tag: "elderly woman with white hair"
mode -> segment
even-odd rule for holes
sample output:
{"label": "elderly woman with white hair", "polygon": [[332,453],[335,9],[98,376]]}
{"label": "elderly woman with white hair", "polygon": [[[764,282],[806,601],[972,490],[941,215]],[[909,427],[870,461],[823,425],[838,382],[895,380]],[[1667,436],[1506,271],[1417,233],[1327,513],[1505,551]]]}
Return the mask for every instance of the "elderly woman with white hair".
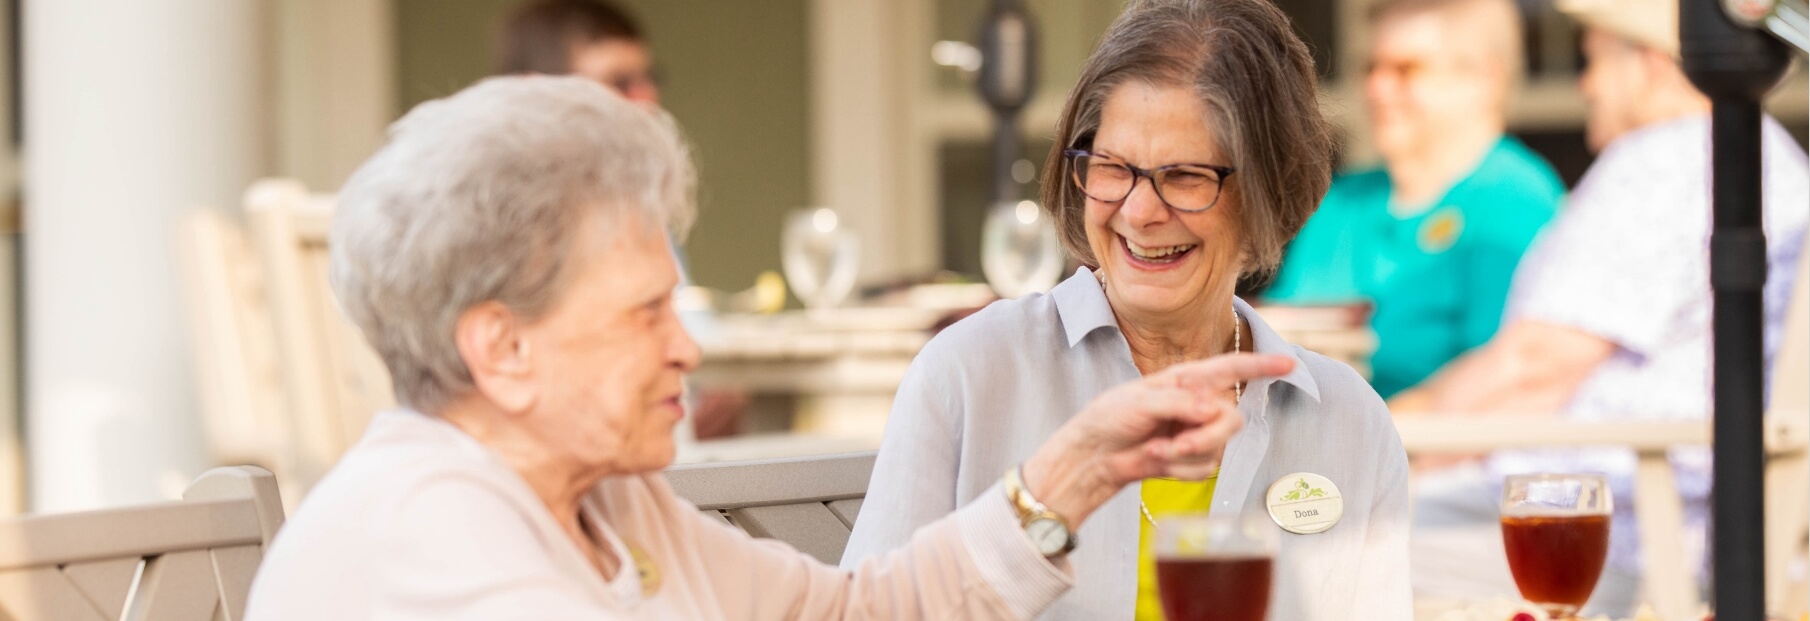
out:
{"label": "elderly woman with white hair", "polygon": [[385,361],[402,409],[377,414],[363,437],[315,489],[276,539],[253,586],[247,618],[263,621],[294,619],[987,619],[1033,617],[1071,585],[1072,571],[1035,526],[1058,516],[1077,524],[1125,485],[1218,451],[1242,423],[1223,393],[1237,382],[1288,373],[1290,361],[1274,356],[1226,356],[1182,366],[1107,392],[1080,410],[1042,449],[1004,474],[994,493],[920,530],[909,546],[848,571],[819,563],[778,542],[757,540],[706,517],[674,494],[658,473],[673,457],[671,429],[682,416],[682,378],[698,364],[699,350],[679,326],[670,302],[677,277],[667,230],[682,234],[691,211],[692,167],[671,124],[579,78],[525,77],[490,79],[447,99],[424,104],[393,126],[390,142],[345,184],[331,231],[331,279],[342,306]]}

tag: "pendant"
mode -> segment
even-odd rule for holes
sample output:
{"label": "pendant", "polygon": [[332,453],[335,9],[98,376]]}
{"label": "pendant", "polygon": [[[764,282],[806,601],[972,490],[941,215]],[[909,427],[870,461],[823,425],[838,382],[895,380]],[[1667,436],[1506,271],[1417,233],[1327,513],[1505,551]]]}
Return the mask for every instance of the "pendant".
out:
{"label": "pendant", "polygon": [[642,596],[649,599],[658,592],[662,577],[656,562],[638,546],[624,539],[625,548],[627,547],[640,580]]}

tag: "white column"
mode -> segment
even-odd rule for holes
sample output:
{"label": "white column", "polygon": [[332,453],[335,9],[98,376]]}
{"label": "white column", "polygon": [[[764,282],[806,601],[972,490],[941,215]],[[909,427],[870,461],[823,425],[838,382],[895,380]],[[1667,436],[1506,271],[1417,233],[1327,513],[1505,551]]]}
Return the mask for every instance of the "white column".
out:
{"label": "white column", "polygon": [[929,3],[907,0],[852,2],[845,0],[810,0],[810,56],[812,196],[817,205],[835,209],[862,238],[861,280],[870,281],[921,272],[936,267],[939,257],[933,142],[913,115],[928,106],[929,56]]}
{"label": "white column", "polygon": [[176,218],[183,210],[206,207],[236,210],[239,194],[272,160],[268,114],[268,0],[24,0],[26,166],[25,345],[27,444],[32,511],[62,511],[169,497],[208,464],[199,429],[174,245]]}

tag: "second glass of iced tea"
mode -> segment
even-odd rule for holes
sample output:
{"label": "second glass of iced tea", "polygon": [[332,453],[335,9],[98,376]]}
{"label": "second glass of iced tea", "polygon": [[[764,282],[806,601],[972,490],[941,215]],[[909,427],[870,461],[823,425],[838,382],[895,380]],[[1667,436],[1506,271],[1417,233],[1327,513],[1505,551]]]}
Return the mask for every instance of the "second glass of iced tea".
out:
{"label": "second glass of iced tea", "polygon": [[1608,551],[1612,497],[1604,476],[1583,474],[1534,474],[1509,476],[1505,482],[1501,508],[1501,523],[1508,564],[1524,599],[1543,607],[1554,620],[1575,616],[1589,598],[1603,570]]}

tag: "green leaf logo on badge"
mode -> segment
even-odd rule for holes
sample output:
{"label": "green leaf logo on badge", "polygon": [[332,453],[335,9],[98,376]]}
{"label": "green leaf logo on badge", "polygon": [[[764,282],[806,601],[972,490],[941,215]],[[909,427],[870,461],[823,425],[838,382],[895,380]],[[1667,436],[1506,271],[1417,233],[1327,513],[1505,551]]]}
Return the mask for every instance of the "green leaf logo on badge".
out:
{"label": "green leaf logo on badge", "polygon": [[1269,487],[1266,497],[1267,508],[1273,521],[1280,527],[1289,532],[1304,535],[1324,532],[1337,524],[1343,513],[1343,500],[1337,486],[1324,476],[1305,472],[1299,472],[1282,477]]}

